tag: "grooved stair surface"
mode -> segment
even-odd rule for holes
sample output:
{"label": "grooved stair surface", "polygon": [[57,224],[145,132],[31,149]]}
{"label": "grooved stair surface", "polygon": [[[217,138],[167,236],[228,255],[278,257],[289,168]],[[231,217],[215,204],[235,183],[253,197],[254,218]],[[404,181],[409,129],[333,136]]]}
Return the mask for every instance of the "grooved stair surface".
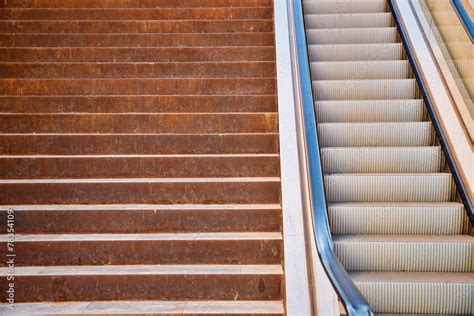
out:
{"label": "grooved stair surface", "polygon": [[[282,216],[280,202],[280,174],[273,0],[1,0],[0,5],[0,205],[1,239],[5,242],[9,208],[14,210],[16,239],[15,314],[141,314],[284,315]],[[6,282],[0,282],[1,302],[6,302]],[[0,269],[2,277],[8,272],[3,262]],[[9,308],[3,303],[0,314],[7,312]]]}
{"label": "grooved stair surface", "polygon": [[[329,219],[335,253],[366,300],[375,315],[474,315],[474,237],[470,236],[466,211],[457,194],[457,190],[443,151],[438,140],[405,51],[388,2],[383,0],[303,0],[306,32],[319,141]],[[449,23],[445,31],[448,41],[459,42],[458,32]],[[451,6],[450,1],[434,1],[431,5],[437,8]],[[459,46],[459,51],[468,52],[469,47]],[[345,314],[345,309],[340,307],[341,314]]]}

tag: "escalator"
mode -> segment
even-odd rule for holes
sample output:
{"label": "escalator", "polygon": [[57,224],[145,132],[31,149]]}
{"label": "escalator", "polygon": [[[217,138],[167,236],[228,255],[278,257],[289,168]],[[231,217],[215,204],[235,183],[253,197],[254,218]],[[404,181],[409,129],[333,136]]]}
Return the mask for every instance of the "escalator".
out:
{"label": "escalator", "polygon": [[335,254],[375,314],[433,314],[466,315],[474,313],[474,238],[469,235],[470,224],[464,204],[458,193],[448,162],[430,117],[423,94],[411,65],[388,2],[383,0],[363,1],[346,1],[304,0],[303,4],[304,20],[318,135],[328,214]]}

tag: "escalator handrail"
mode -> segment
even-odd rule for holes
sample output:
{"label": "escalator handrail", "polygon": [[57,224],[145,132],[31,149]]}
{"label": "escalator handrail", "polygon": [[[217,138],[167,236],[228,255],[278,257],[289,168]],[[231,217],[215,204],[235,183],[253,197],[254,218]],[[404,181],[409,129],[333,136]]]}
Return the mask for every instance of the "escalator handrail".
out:
{"label": "escalator handrail", "polygon": [[402,20],[396,4],[396,0],[389,0],[389,4],[406,52],[414,73],[421,92],[436,133],[441,145],[442,149],[445,154],[446,160],[453,176],[457,190],[465,208],[471,225],[474,227],[473,206],[468,194],[468,190],[462,178],[461,173],[455,162],[454,154],[444,133],[442,127],[440,120],[434,106],[434,103],[428,91],[427,85],[417,62],[407,33],[401,22]]}
{"label": "escalator handrail", "polygon": [[458,16],[468,35],[472,43],[473,42],[474,44],[474,24],[472,19],[461,0],[451,0],[451,4],[452,4]]}
{"label": "escalator handrail", "polygon": [[302,0],[294,0],[293,2],[296,44],[297,48],[298,66],[301,85],[301,91],[305,136],[307,152],[307,159],[309,174],[310,195],[313,214],[314,235],[319,257],[322,263],[323,267],[346,309],[349,316],[369,316],[373,315],[369,305],[355,285],[346,271],[336,256],[334,252],[331,234],[330,230],[324,186],[317,131],[312,87],[303,14]]}

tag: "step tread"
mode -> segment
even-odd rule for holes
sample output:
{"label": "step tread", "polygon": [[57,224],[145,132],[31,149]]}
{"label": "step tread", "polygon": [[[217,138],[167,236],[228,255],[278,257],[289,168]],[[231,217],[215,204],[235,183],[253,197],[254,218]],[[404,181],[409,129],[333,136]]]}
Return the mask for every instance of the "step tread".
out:
{"label": "step tread", "polygon": [[365,243],[376,242],[399,243],[437,243],[435,244],[444,243],[474,243],[474,237],[467,235],[366,235],[359,234],[355,235],[333,235],[333,241],[336,243],[343,243],[347,242],[351,243],[356,242]]}
{"label": "step tread", "polygon": [[[222,233],[168,233],[152,234],[148,233],[132,234],[47,234],[15,234],[15,241],[20,242],[34,242],[75,241],[187,241],[212,240],[221,241],[232,240],[236,241],[255,240],[282,240],[282,234],[278,232],[232,232],[230,233],[226,232]],[[7,237],[6,235],[0,235],[0,237],[4,242]]]}
{"label": "step tread", "polygon": [[53,183],[57,184],[64,183],[72,184],[70,183],[221,183],[244,182],[280,182],[280,177],[247,177],[235,178],[229,177],[227,178],[98,178],[76,179],[18,179],[14,180],[6,179],[0,179],[0,184],[32,184]]}
{"label": "step tread", "polygon": [[371,282],[387,282],[410,283],[420,284],[425,283],[474,283],[474,273],[466,272],[372,272],[357,272],[351,271],[349,274],[355,283]]}
{"label": "step tread", "polygon": [[171,212],[175,210],[191,210],[195,211],[210,210],[218,210],[223,209],[223,210],[246,209],[272,209],[281,210],[281,205],[277,204],[177,204],[171,205],[161,204],[115,204],[105,205],[101,204],[97,205],[90,204],[86,205],[79,204],[75,205],[70,204],[62,205],[55,205],[51,204],[49,205],[18,205],[10,206],[6,205],[0,206],[0,210],[4,209],[13,208],[15,212],[28,211],[71,211],[104,210],[118,210],[116,211],[125,210],[168,210]]}
{"label": "step tread", "polygon": [[32,303],[15,303],[15,307],[14,311],[9,310],[6,304],[0,304],[0,312],[4,312],[12,315],[31,315],[36,313],[59,314],[104,314],[108,315],[117,314],[129,314],[132,310],[134,313],[147,314],[202,314],[200,313],[212,314],[284,314],[284,305],[282,301],[217,301],[205,300],[203,301],[118,301],[104,302],[96,301],[74,302],[54,302]]}
{"label": "step tread", "polygon": [[[252,275],[256,274],[263,275],[283,275],[283,270],[281,265],[273,264],[267,265],[137,265],[83,266],[55,266],[19,267],[15,267],[15,275],[20,277],[33,275],[42,276],[62,276],[67,275],[71,276],[88,275],[180,275],[182,274],[189,275]],[[0,275],[6,275],[8,268],[0,268]]]}

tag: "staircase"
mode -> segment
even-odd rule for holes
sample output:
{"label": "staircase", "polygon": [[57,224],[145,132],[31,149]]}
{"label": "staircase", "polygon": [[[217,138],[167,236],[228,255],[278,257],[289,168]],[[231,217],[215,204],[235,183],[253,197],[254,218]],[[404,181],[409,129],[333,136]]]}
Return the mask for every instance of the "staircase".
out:
{"label": "staircase", "polygon": [[386,0],[361,1],[347,0],[305,0],[304,6],[308,48],[310,59],[325,185],[335,252],[376,314],[421,314],[474,315],[474,238],[468,235],[468,225],[463,204],[459,202],[453,180],[431,123]]}
{"label": "staircase", "polygon": [[[277,121],[273,9],[271,0],[84,0],[5,0],[0,3],[0,176],[1,231],[5,242],[7,227],[7,208],[14,211],[15,244],[14,312],[5,303],[0,306],[0,314],[126,314],[283,314],[283,282],[278,130]],[[6,260],[2,260],[1,303],[7,302]],[[0,254],[4,259],[10,252],[2,245]]]}

